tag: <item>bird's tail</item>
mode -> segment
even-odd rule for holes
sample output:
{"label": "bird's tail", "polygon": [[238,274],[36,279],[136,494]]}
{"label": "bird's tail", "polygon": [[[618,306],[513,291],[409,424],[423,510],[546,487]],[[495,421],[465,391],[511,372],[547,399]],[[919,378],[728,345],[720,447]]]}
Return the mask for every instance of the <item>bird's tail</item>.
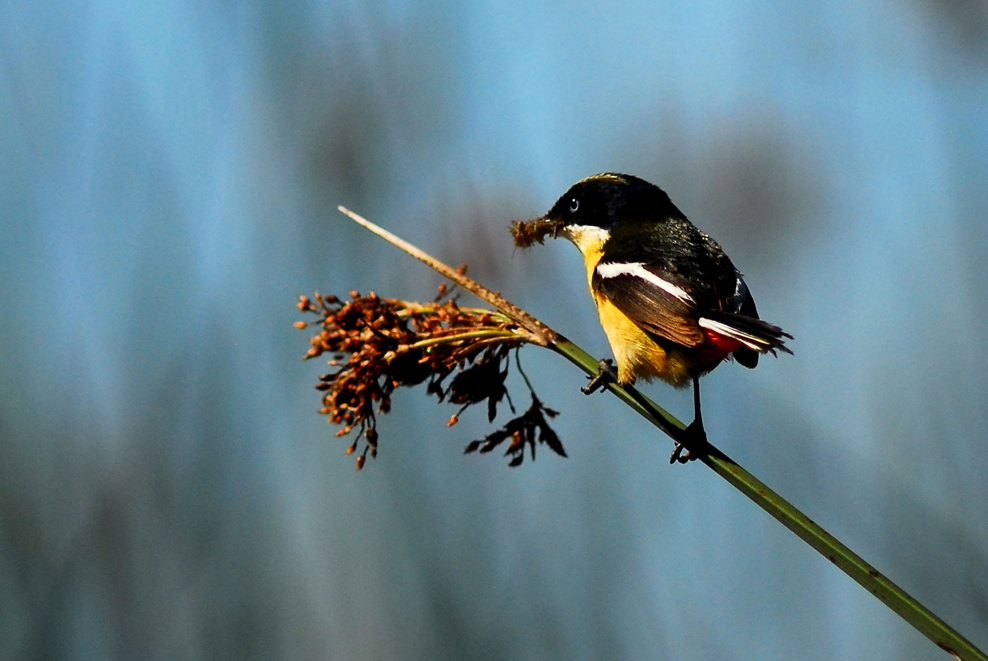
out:
{"label": "bird's tail", "polygon": [[785,346],[785,338],[792,339],[791,335],[774,325],[754,317],[723,311],[707,311],[698,321],[699,325],[720,335],[736,340],[743,347],[733,352],[735,359],[744,366],[752,368],[757,365],[759,353],[770,353],[776,355],[777,350],[792,354],[791,350]]}

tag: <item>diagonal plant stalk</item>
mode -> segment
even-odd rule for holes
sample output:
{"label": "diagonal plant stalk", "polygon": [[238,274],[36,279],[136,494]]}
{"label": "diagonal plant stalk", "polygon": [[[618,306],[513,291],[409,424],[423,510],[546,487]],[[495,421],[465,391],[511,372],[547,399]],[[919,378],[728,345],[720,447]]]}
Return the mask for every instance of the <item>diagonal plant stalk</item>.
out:
{"label": "diagonal plant stalk", "polygon": [[[707,444],[701,448],[687,447],[702,462],[875,596],[917,630],[949,654],[963,661],[988,661],[988,656],[928,609],[825,530],[714,446]],[[491,305],[531,334],[530,342],[552,349],[565,357],[591,376],[597,374],[598,362],[579,347],[526,312],[475,281],[359,215],[341,206],[339,210],[354,221],[432,268],[453,282]],[[682,433],[687,426],[632,387],[609,383],[606,388],[676,441],[689,443]]]}

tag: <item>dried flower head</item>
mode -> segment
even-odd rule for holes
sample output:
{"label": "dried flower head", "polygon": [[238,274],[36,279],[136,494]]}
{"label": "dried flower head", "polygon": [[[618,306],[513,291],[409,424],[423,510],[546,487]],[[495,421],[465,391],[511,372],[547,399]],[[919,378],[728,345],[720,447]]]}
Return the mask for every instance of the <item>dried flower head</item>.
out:
{"label": "dried flower head", "polygon": [[[316,388],[324,392],[321,411],[331,423],[342,425],[338,437],[357,429],[357,437],[346,452],[354,453],[362,436],[366,445],[356,461],[358,470],[364,465],[367,456],[376,457],[378,441],[375,414],[390,412],[392,391],[399,386],[415,386],[427,382],[426,390],[441,400],[461,406],[448,423],[453,425],[465,408],[486,401],[489,422],[495,419],[498,405],[506,396],[511,406],[505,383],[511,350],[536,340],[531,334],[503,315],[489,310],[459,307],[455,300],[439,300],[449,292],[444,285],[436,302],[421,304],[352,292],[346,302],[335,296],[299,296],[298,310],[318,316],[316,321],[295,323],[300,330],[315,325],[321,329],[313,338],[305,359],[330,354],[329,365],[339,369],[321,376]],[[535,413],[531,409],[505,426],[522,434],[522,446],[531,437],[533,458],[535,435],[524,430],[539,428],[538,440],[565,457],[558,439],[541,416],[542,411],[555,415],[540,405]],[[514,455],[511,466],[522,463],[513,443],[508,453]],[[448,387],[444,382],[455,373]]]}

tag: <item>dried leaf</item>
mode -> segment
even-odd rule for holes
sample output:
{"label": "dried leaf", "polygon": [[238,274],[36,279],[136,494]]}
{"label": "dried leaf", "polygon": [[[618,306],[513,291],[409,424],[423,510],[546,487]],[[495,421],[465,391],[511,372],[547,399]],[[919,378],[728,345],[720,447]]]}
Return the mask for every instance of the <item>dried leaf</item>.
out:
{"label": "dried leaf", "polygon": [[474,452],[479,446],[480,454],[490,452],[508,438],[512,440],[505,452],[505,456],[513,456],[508,466],[513,467],[520,466],[524,459],[525,447],[529,448],[534,461],[537,444],[544,444],[557,454],[566,458],[566,453],[558,436],[550,427],[545,416],[553,417],[554,411],[543,406],[540,400],[532,392],[532,404],[523,414],[508,421],[505,426],[480,440],[471,442],[464,453]]}

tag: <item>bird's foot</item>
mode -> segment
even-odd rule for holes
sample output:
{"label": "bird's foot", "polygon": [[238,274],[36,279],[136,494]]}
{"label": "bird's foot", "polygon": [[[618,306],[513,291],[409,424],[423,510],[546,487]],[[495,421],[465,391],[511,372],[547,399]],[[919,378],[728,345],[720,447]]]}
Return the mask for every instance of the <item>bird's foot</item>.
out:
{"label": "bird's foot", "polygon": [[699,458],[700,454],[705,453],[705,448],[708,444],[706,434],[701,420],[695,420],[683,431],[682,440],[677,440],[673,451],[670,456],[670,464],[679,463],[684,464],[688,462]]}
{"label": "bird's foot", "polygon": [[583,393],[588,395],[604,387],[608,384],[617,382],[617,373],[614,367],[612,359],[601,359],[598,363],[598,372],[592,377],[587,385],[581,389]]}

